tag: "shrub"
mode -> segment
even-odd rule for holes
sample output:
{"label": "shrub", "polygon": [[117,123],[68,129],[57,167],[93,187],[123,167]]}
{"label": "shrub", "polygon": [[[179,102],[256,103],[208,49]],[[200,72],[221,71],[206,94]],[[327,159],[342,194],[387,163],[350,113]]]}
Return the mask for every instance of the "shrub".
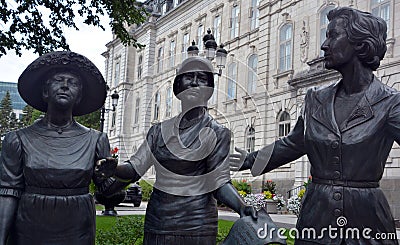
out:
{"label": "shrub", "polygon": [[250,194],[251,192],[251,184],[248,183],[246,179],[242,179],[241,181],[233,180],[232,179],[232,184],[238,191],[242,191],[246,193],[246,194]]}
{"label": "shrub", "polygon": [[96,245],[138,245],[143,243],[144,227],[144,221],[143,216],[122,216],[116,218],[115,225],[109,229],[97,229],[96,236]]}
{"label": "shrub", "polygon": [[151,194],[153,190],[153,186],[152,183],[150,183],[144,180],[140,180],[139,185],[141,186],[142,190],[142,201],[149,201]]}

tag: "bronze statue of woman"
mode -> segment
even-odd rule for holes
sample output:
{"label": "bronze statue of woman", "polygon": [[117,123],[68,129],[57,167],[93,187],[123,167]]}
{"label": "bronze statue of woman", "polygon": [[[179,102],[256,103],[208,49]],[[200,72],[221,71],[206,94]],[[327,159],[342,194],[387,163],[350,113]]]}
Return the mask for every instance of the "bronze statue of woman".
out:
{"label": "bronze statue of woman", "polygon": [[[257,217],[255,209],[245,203],[230,182],[229,160],[230,138],[230,130],[222,126],[207,113],[207,102],[210,98],[214,89],[214,78],[212,65],[207,59],[200,57],[188,57],[181,65],[174,80],[173,89],[174,94],[181,102],[182,112],[177,116],[163,122],[153,125],[148,132],[146,140],[130,160],[117,166],[115,178],[121,181],[136,182],[153,164],[156,171],[156,181],[146,210],[144,242],[145,245],[187,245],[215,245],[218,225],[218,216],[216,202],[218,200],[230,207],[242,216],[250,216]],[[115,181],[110,188],[126,185],[126,183]]]}
{"label": "bronze statue of woman", "polygon": [[[396,234],[394,220],[387,201],[379,185],[389,153],[394,142],[400,143],[400,93],[380,82],[373,73],[379,66],[386,52],[386,35],[387,29],[385,21],[369,13],[346,7],[332,9],[328,14],[329,22],[325,41],[320,48],[324,51],[325,67],[339,72],[343,76],[338,82],[327,87],[310,89],[306,94],[303,111],[292,131],[285,137],[257,151],[247,155],[243,150],[239,150],[240,154],[231,155],[231,163],[236,170],[250,169],[254,176],[269,172],[306,154],[311,164],[312,183],[307,186],[297,226],[300,235],[306,228],[314,228],[318,237],[302,236],[295,240],[295,245],[315,244],[398,244],[397,238],[387,236],[386,240],[373,239],[382,234]],[[335,229],[336,233],[326,232],[330,228]],[[340,233],[341,228],[344,232]]]}
{"label": "bronze statue of woman", "polygon": [[116,163],[110,155],[109,143],[106,134],[85,127],[76,122],[73,117],[90,113],[99,109],[104,103],[106,96],[106,84],[100,72],[93,63],[83,56],[73,52],[65,51],[47,53],[33,61],[20,76],[18,82],[18,89],[21,96],[32,107],[46,113],[44,117],[38,120],[30,126],[8,133],[3,141],[0,168],[0,245],[9,244],[15,245],[38,244],[54,244],[63,245],[78,244],[87,245],[94,244],[95,230],[95,210],[93,198],[89,193],[89,185],[92,179],[99,185],[106,181],[101,178],[93,175],[97,160],[106,159],[104,165],[111,165],[115,167]]}

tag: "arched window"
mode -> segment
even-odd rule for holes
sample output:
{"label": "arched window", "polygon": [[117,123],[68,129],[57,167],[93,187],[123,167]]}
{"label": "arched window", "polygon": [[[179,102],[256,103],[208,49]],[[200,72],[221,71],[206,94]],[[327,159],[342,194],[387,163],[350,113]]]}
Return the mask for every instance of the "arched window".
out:
{"label": "arched window", "polygon": [[278,137],[283,137],[287,135],[290,131],[290,115],[288,112],[284,111],[282,111],[278,117]]}
{"label": "arched window", "polygon": [[248,60],[248,84],[247,89],[249,94],[255,93],[256,92],[257,82],[257,72],[258,60],[258,56],[255,54],[254,54],[250,56]]}
{"label": "arched window", "polygon": [[326,34],[327,28],[329,21],[327,17],[328,12],[336,7],[332,6],[327,6],[321,11],[320,16],[320,35],[319,46],[317,47],[320,51],[320,56],[321,58],[324,54],[324,53],[320,48],[323,43],[326,39]]}
{"label": "arched window", "polygon": [[166,111],[165,116],[168,117],[166,118],[171,117],[172,113],[172,87],[168,87],[166,91]]}
{"label": "arched window", "polygon": [[160,94],[158,91],[155,95],[154,100],[154,115],[153,120],[159,120],[160,103]]}
{"label": "arched window", "polygon": [[137,75],[138,80],[141,79],[142,75],[142,69],[143,57],[141,54],[138,59]]}
{"label": "arched window", "polygon": [[279,42],[280,46],[279,57],[279,69],[282,73],[284,71],[291,70],[290,69],[292,65],[292,24],[286,24],[280,29]]}
{"label": "arched window", "polygon": [[255,147],[255,131],[254,127],[250,126],[248,126],[246,132],[246,150],[249,152],[253,152]]}
{"label": "arched window", "polygon": [[227,98],[228,100],[235,99],[236,97],[236,90],[237,72],[237,67],[236,63],[231,63],[228,67],[228,83]]}

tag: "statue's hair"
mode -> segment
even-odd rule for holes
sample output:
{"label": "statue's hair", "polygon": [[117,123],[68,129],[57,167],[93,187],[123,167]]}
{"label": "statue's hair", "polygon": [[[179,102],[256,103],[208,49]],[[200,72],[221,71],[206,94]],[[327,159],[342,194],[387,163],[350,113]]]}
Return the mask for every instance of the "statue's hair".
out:
{"label": "statue's hair", "polygon": [[385,21],[381,18],[374,16],[370,13],[347,7],[339,7],[329,11],[327,16],[329,21],[339,18],[343,19],[345,23],[345,29],[350,43],[354,46],[357,56],[364,65],[369,67],[373,70],[376,70],[380,64],[380,60],[383,59],[387,49],[386,45],[387,31],[387,26]]}

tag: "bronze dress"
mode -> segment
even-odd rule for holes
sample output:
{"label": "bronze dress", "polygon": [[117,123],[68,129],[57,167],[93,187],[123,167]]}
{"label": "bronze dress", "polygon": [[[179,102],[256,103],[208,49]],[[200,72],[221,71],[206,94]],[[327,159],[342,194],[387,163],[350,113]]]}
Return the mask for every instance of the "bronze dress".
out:
{"label": "bronze dress", "polygon": [[71,125],[59,132],[46,128],[40,120],[30,126],[7,134],[3,142],[0,170],[0,195],[13,196],[19,199],[15,220],[9,238],[9,244],[17,245],[36,244],[47,244],[68,245],[72,244],[89,245],[94,244],[95,238],[95,208],[93,198],[88,192],[88,187],[93,176],[95,161],[110,155],[108,140],[106,134],[85,127],[75,122]]}
{"label": "bronze dress", "polygon": [[[229,154],[230,138],[230,131],[216,122],[212,117],[205,113],[198,122],[194,123],[190,122],[184,122],[180,124],[180,138],[184,146],[188,147],[188,149],[195,149],[199,147],[200,142],[198,136],[201,129],[208,128],[212,129],[216,134],[216,143],[210,154],[201,159],[194,161],[184,160],[171,152],[165,143],[173,141],[176,136],[166,137],[161,134],[161,124],[154,125],[149,131],[147,139],[150,149],[157,161],[161,165],[155,165],[157,179],[147,207],[145,221],[145,232],[144,245],[167,245],[171,244],[178,245],[215,245],[218,226],[218,216],[215,198],[213,196],[213,192],[204,193],[199,195],[196,189],[183,184],[179,188],[188,190],[189,195],[185,196],[175,195],[161,190],[156,187],[159,182],[175,181],[171,178],[159,178],[158,174],[161,166],[176,174],[188,176],[199,176],[210,172],[220,167]],[[220,183],[226,183],[230,181],[229,172],[229,164],[219,170],[219,176],[223,176]],[[174,122],[176,117],[162,123]],[[216,181],[216,179],[208,180],[209,181]],[[175,123],[172,127],[178,126]],[[198,185],[202,185],[199,181]]]}

